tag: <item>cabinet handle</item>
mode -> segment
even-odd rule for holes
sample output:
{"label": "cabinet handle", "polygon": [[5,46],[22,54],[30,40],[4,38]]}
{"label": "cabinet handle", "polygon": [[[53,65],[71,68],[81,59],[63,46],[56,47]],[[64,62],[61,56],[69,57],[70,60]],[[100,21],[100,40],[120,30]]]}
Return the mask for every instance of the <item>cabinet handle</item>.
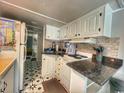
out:
{"label": "cabinet handle", "polygon": [[4,81],[5,88],[4,86],[4,91],[5,91],[7,87],[7,83],[5,82]]}
{"label": "cabinet handle", "polygon": [[7,84],[4,80],[3,85],[3,89],[0,89],[0,92],[4,93],[7,87]]}
{"label": "cabinet handle", "polygon": [[100,16],[102,16],[102,13],[100,13]]}
{"label": "cabinet handle", "polygon": [[101,28],[99,28],[98,30],[100,33],[101,29]]}
{"label": "cabinet handle", "polygon": [[77,35],[80,36],[80,34]]}

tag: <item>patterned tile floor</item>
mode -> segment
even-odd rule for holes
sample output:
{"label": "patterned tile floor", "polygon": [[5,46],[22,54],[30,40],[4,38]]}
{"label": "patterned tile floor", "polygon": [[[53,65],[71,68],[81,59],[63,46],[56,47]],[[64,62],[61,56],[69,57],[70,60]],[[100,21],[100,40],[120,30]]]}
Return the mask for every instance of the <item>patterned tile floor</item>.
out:
{"label": "patterned tile floor", "polygon": [[35,60],[31,61],[31,59],[27,59],[26,63],[25,61],[24,74],[24,89],[23,93],[42,93],[44,90],[42,83],[43,81],[41,74],[41,63],[37,61],[33,61]]}

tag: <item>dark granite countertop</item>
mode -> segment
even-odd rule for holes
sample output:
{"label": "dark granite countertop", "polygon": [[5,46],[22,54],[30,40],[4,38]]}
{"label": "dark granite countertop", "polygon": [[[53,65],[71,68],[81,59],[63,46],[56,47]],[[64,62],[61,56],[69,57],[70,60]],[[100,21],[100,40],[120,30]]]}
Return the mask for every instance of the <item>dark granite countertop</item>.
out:
{"label": "dark granite countertop", "polygon": [[68,63],[67,64],[67,65],[76,71],[85,76],[89,79],[101,86],[103,85],[115,74],[118,69],[122,66],[123,60],[112,58],[105,57],[103,58],[103,62],[99,65],[94,58],[95,57],[93,57],[92,61],[85,60],[76,62]]}
{"label": "dark granite countertop", "polygon": [[46,52],[42,53],[42,54],[51,55],[58,55],[63,57],[65,54],[61,54],[56,52],[54,53],[44,53]]}

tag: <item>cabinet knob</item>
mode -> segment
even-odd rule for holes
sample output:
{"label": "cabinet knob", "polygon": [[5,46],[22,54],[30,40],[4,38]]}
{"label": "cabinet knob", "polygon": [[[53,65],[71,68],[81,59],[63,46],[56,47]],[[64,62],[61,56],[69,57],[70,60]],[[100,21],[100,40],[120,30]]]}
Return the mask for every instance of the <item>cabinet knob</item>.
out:
{"label": "cabinet knob", "polygon": [[77,34],[74,35],[77,36]]}
{"label": "cabinet knob", "polygon": [[77,35],[80,36],[80,34]]}
{"label": "cabinet knob", "polygon": [[100,16],[102,16],[102,13],[100,13]]}
{"label": "cabinet knob", "polygon": [[45,60],[45,58],[42,59]]}
{"label": "cabinet knob", "polygon": [[100,33],[101,29],[101,28],[99,28],[98,30]]}

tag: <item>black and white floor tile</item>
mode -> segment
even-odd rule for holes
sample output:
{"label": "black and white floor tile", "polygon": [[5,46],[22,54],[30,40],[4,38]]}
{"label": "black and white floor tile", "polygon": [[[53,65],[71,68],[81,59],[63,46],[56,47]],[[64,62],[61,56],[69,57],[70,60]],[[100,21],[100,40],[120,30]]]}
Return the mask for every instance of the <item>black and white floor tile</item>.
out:
{"label": "black and white floor tile", "polygon": [[23,93],[42,93],[44,90],[42,83],[43,81],[41,74],[41,62],[35,61],[36,60],[27,59],[26,63],[25,61],[24,75],[24,89]]}

